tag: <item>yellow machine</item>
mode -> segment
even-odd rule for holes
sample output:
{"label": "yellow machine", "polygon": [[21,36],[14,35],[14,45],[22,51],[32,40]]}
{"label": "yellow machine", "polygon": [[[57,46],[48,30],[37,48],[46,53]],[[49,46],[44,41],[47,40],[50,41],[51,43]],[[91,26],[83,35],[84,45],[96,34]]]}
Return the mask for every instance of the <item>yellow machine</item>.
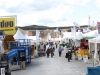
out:
{"label": "yellow machine", "polygon": [[5,51],[5,53],[10,51],[8,47],[8,42],[11,41],[15,41],[12,35],[8,35],[4,37],[3,42],[3,47]]}
{"label": "yellow machine", "polygon": [[81,50],[75,51],[76,54],[76,58],[78,58],[78,54],[80,54],[82,57],[83,59],[84,55],[87,55],[89,59],[90,57],[89,50],[87,49],[83,49]]}

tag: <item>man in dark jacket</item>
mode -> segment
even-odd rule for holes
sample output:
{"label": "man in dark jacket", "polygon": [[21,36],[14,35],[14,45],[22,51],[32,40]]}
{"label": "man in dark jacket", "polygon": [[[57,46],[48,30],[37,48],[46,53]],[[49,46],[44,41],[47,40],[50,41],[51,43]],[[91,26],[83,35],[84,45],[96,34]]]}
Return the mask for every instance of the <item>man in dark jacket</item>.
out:
{"label": "man in dark jacket", "polygon": [[25,71],[26,67],[25,65],[26,57],[23,55],[22,54],[20,59],[21,61],[21,69],[24,69]]}
{"label": "man in dark jacket", "polygon": [[47,54],[47,58],[49,58],[50,51],[49,47],[46,52]]}

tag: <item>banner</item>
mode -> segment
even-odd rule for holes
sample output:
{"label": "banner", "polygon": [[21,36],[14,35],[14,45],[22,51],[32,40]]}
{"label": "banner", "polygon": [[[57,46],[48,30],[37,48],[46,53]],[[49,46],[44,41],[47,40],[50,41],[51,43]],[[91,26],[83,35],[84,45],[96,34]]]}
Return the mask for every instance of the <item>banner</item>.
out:
{"label": "banner", "polygon": [[71,27],[71,32],[72,36],[76,36],[76,28],[75,25],[72,29]]}
{"label": "banner", "polygon": [[76,27],[80,28],[80,25],[78,23],[74,22],[73,23]]}
{"label": "banner", "polygon": [[97,22],[98,32],[99,35],[100,33],[100,22]]}
{"label": "banner", "polygon": [[3,30],[4,32],[4,34],[10,35],[14,35],[16,31],[16,27],[15,29],[16,23],[16,17],[14,16],[10,16],[6,17],[0,17],[0,30]]}

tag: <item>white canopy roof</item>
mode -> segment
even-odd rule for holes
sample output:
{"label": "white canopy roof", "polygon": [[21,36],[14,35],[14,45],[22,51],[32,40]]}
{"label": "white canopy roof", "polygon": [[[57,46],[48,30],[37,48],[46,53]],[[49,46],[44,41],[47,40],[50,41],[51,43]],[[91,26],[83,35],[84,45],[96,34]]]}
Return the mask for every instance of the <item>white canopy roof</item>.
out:
{"label": "white canopy roof", "polygon": [[64,38],[75,39],[79,40],[83,38],[83,33],[81,32],[76,32],[76,36],[72,36],[72,33],[70,32],[64,32],[63,35],[64,33]]}
{"label": "white canopy roof", "polygon": [[19,28],[14,36],[14,39],[28,39],[28,38],[24,36],[20,30]]}
{"label": "white canopy roof", "polygon": [[100,35],[95,38],[89,40],[90,43],[100,43]]}
{"label": "white canopy roof", "polygon": [[83,38],[83,33],[81,32],[77,32],[76,35],[76,39],[79,40]]}
{"label": "white canopy roof", "polygon": [[92,30],[94,31],[91,31],[82,35],[85,37],[97,37],[98,35],[98,31],[96,30]]}

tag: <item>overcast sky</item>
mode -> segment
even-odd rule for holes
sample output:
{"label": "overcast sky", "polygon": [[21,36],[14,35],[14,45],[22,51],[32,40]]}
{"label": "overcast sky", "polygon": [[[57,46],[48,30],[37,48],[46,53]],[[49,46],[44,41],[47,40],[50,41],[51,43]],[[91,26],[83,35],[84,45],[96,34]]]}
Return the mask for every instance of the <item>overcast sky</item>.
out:
{"label": "overcast sky", "polygon": [[[99,21],[100,21],[100,0],[0,0],[0,16],[6,16],[13,15],[17,15],[17,25],[20,26],[32,25],[33,24],[40,25],[53,26],[51,27],[56,26],[68,26],[73,25],[73,21],[75,21],[80,25],[88,24],[88,17],[90,14],[91,25],[95,24],[96,26],[96,22]],[[94,20],[94,24],[93,22]]]}

